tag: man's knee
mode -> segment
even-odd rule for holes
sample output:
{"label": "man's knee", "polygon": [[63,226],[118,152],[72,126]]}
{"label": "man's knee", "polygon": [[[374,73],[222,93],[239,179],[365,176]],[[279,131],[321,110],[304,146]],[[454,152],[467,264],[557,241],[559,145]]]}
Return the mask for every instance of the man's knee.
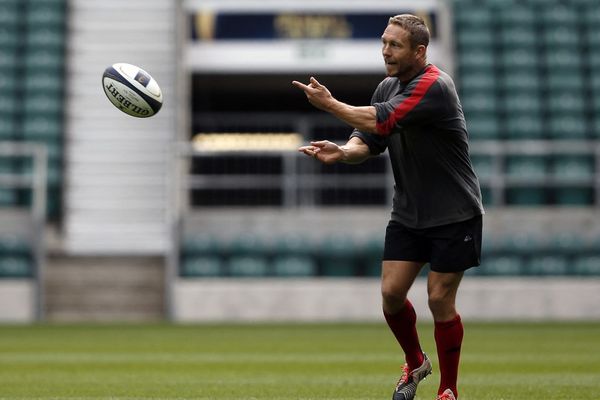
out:
{"label": "man's knee", "polygon": [[406,300],[406,293],[399,292],[388,286],[382,285],[382,292],[381,290],[382,298],[383,311],[389,314],[394,314],[400,311],[403,307]]}

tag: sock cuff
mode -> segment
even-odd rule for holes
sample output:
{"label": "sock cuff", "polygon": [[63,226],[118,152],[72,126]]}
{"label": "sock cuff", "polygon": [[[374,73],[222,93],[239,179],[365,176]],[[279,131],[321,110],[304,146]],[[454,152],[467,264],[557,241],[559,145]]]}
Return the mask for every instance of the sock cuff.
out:
{"label": "sock cuff", "polygon": [[443,321],[435,322],[435,328],[440,329],[448,329],[452,327],[457,324],[459,324],[462,322],[459,314],[457,314],[454,318],[448,321]]}

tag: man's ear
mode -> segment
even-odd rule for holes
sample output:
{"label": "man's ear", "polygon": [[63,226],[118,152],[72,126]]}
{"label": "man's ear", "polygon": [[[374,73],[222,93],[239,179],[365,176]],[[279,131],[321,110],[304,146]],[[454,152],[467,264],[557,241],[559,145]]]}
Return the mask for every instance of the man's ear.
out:
{"label": "man's ear", "polygon": [[423,45],[418,45],[416,49],[416,54],[418,58],[420,58],[425,59],[426,55],[427,47]]}

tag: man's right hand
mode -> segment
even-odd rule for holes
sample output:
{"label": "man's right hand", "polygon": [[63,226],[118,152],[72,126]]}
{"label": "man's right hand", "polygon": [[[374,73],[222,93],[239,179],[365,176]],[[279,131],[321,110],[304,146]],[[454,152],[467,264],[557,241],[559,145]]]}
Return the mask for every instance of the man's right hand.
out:
{"label": "man's right hand", "polygon": [[298,149],[301,152],[309,156],[313,157],[322,162],[326,164],[332,164],[343,160],[345,153],[343,149],[338,145],[334,143],[329,141],[324,140],[322,141],[316,141],[312,142],[307,146],[303,146]]}

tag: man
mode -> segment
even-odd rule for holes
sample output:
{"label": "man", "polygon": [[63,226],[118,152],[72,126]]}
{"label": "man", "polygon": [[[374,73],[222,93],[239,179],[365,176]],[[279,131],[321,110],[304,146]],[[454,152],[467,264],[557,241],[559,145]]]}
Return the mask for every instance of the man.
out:
{"label": "man", "polygon": [[298,150],[324,163],[359,163],[388,149],[395,180],[395,192],[391,219],[387,227],[382,266],[382,303],[385,319],[405,354],[406,363],[393,395],[393,400],[409,400],[414,399],[418,383],[432,372],[431,363],[421,348],[416,327],[416,313],[407,297],[407,293],[424,265],[430,263],[427,286],[428,302],[435,324],[434,334],[440,367],[440,383],[437,400],[454,400],[458,398],[457,381],[463,326],[454,304],[460,281],[466,269],[479,265],[483,210],[479,185],[469,157],[467,132],[463,113],[453,82],[449,76],[427,61],[426,52],[429,41],[429,31],[421,18],[405,14],[391,17],[382,37],[382,49],[387,75],[374,92],[370,106],[356,107],[337,101],[325,87],[312,77],[308,86],[294,80],[293,85],[303,90],[309,102],[355,128],[346,144],[341,146],[325,140],[302,147]]}

